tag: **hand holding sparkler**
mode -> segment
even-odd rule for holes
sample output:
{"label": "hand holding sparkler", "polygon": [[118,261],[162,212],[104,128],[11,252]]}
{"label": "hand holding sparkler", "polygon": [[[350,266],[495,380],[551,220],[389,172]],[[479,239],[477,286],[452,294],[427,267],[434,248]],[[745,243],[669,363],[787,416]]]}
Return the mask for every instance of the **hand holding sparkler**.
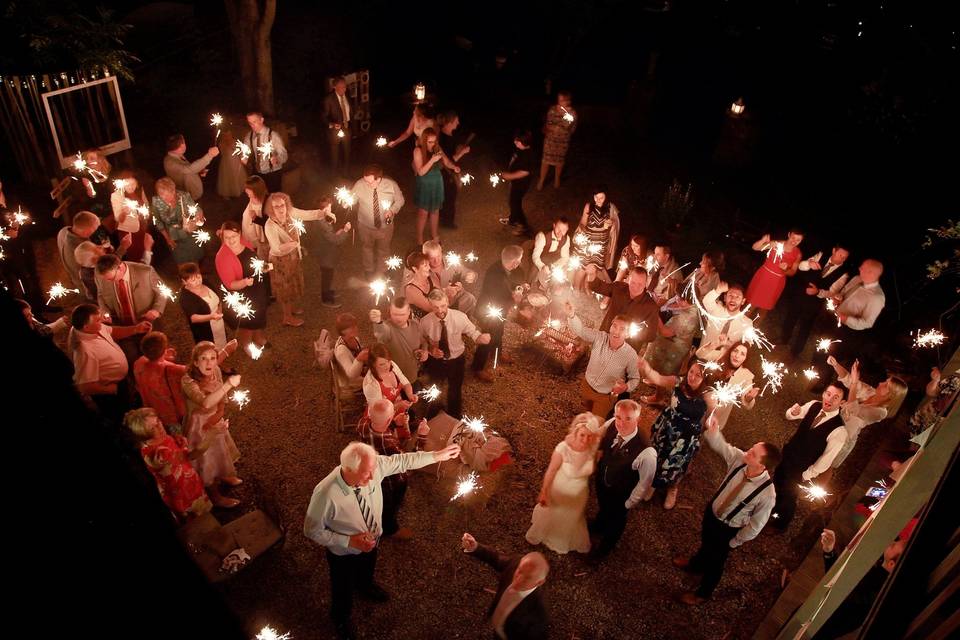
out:
{"label": "hand holding sparkler", "polygon": [[240,157],[242,163],[246,164],[249,158],[252,153],[251,149],[249,145],[239,140],[237,140],[235,144],[235,148],[232,155]]}
{"label": "hand holding sparkler", "polygon": [[434,451],[433,454],[434,462],[439,463],[459,457],[461,449],[458,444],[452,444],[440,450]]}
{"label": "hand holding sparkler", "polygon": [[365,531],[360,533],[350,536],[349,546],[357,549],[363,552],[370,552],[376,545],[376,538],[369,532]]}
{"label": "hand holding sparkler", "polygon": [[462,549],[464,553],[473,553],[479,547],[477,540],[469,533],[465,532],[462,537],[461,542]]}
{"label": "hand holding sparkler", "polygon": [[823,553],[829,554],[834,551],[836,544],[836,535],[833,530],[824,528],[820,537],[821,546]]}
{"label": "hand holding sparkler", "polygon": [[210,124],[211,126],[216,128],[215,140],[217,140],[221,133],[221,126],[223,122],[223,116],[219,113],[214,113],[211,115]]}

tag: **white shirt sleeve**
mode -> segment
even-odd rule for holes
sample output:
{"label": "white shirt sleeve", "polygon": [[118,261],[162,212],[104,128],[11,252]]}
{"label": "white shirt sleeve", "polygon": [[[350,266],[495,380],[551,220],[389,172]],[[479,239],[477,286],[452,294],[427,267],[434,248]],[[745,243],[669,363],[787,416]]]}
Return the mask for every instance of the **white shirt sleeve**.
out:
{"label": "white shirt sleeve", "polygon": [[534,245],[531,254],[531,261],[538,269],[542,269],[545,266],[541,259],[542,253],[546,245],[546,234],[543,232],[539,232],[535,237]]}
{"label": "white shirt sleeve", "polygon": [[836,456],[840,451],[847,438],[847,429],[841,426],[834,429],[828,436],[825,450],[818,460],[807,469],[802,475],[803,480],[810,481],[828,469]]}
{"label": "white shirt sleeve", "polygon": [[802,420],[806,415],[812,405],[817,400],[811,400],[801,406],[799,415],[793,415],[790,408],[786,409],[785,415],[786,419],[791,420]]}
{"label": "white shirt sleeve", "polygon": [[341,344],[335,347],[334,354],[338,363],[349,380],[355,380],[359,378],[363,368],[363,362],[354,358],[350,350],[345,345]]}

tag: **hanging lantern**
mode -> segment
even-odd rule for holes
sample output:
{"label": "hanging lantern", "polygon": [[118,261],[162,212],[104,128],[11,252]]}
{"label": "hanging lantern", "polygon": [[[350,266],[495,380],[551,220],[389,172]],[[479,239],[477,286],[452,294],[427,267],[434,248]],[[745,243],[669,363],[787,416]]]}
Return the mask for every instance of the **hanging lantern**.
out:
{"label": "hanging lantern", "polygon": [[735,101],[735,102],[731,104],[730,109],[730,113],[735,116],[739,116],[743,114],[745,107],[742,96]]}
{"label": "hanging lantern", "polygon": [[426,86],[422,83],[416,83],[414,90],[415,97],[417,101],[424,101],[426,94]]}

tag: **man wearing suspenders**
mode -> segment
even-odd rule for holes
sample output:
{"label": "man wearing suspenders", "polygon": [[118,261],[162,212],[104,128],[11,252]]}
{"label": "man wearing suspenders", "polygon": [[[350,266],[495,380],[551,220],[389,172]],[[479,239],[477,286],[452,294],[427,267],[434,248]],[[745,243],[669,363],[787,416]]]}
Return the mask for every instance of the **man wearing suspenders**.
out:
{"label": "man wearing suspenders", "polygon": [[780,450],[771,443],[758,442],[745,452],[727,443],[720,432],[715,420],[710,419],[707,424],[705,438],[710,447],[722,456],[727,466],[724,481],[706,506],[703,518],[700,548],[693,557],[678,557],[673,559],[674,566],[692,573],[702,574],[702,582],[695,591],[683,593],[679,601],[689,605],[700,604],[709,598],[720,580],[729,551],[756,537],[767,522],[775,503],[775,491],[771,474],[781,457]]}

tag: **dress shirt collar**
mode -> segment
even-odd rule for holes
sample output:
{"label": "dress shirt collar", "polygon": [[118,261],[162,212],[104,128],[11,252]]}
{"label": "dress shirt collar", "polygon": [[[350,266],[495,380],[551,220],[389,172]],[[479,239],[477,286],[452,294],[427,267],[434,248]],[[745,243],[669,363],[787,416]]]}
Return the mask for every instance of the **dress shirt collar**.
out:
{"label": "dress shirt collar", "polygon": [[871,289],[875,288],[879,285],[879,281],[875,282],[869,284],[865,283],[862,284],[862,288],[867,289]]}
{"label": "dress shirt collar", "polygon": [[617,435],[621,437],[622,441],[622,445],[621,446],[625,445],[636,436],[639,430],[638,428],[635,428],[629,435],[623,436],[618,433]]}
{"label": "dress shirt collar", "polygon": [[343,471],[341,466],[338,466],[336,475],[335,477],[337,486],[342,490],[344,497],[354,492],[354,488],[347,484],[343,477],[342,472]]}

